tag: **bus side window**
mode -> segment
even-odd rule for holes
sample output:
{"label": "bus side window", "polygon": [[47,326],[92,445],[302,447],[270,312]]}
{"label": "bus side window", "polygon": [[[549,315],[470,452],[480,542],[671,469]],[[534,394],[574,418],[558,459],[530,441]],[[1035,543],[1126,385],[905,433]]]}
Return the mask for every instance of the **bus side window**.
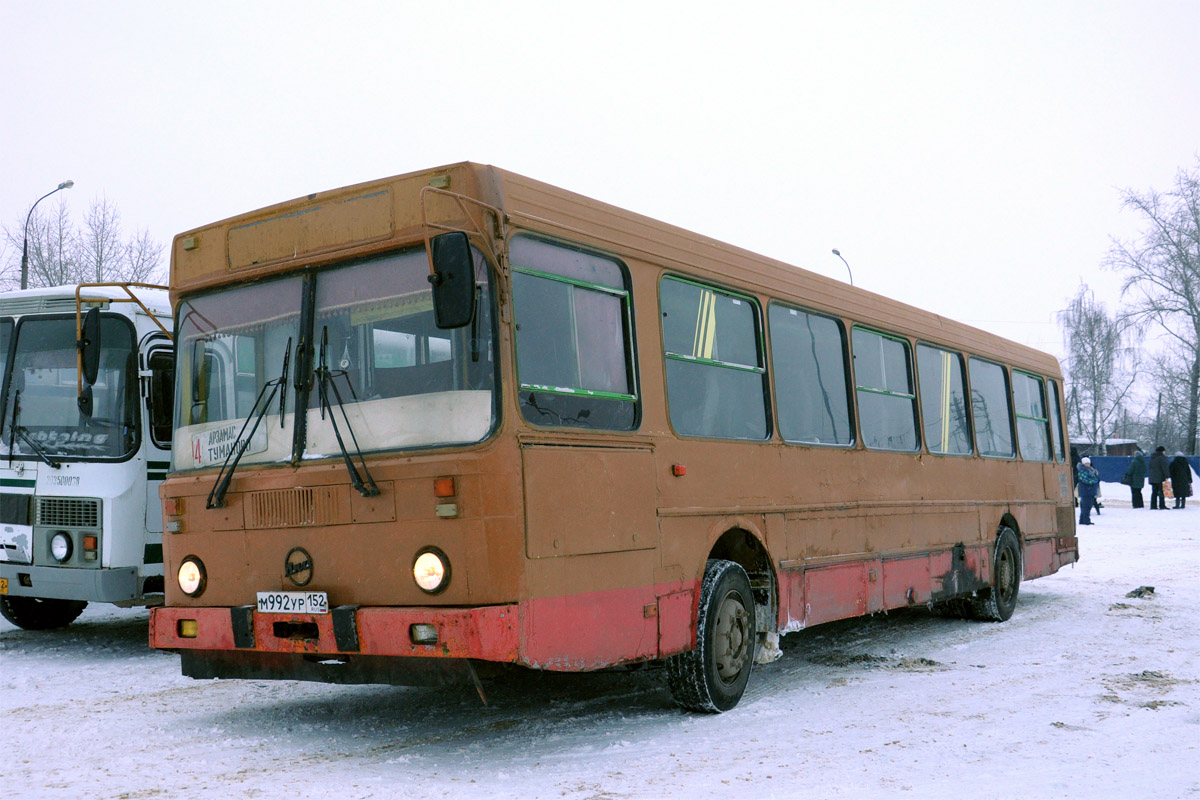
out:
{"label": "bus side window", "polygon": [[981,455],[986,456],[1011,458],[1015,455],[1011,426],[1011,414],[1005,369],[998,364],[971,357],[969,361],[973,418],[976,441]]}
{"label": "bus side window", "polygon": [[809,313],[773,302],[769,307],[770,336],[772,344],[772,364],[775,380],[775,394],[780,434],[785,441],[810,444],[851,445],[854,441],[854,432],[850,417],[850,402],[847,377],[845,335],[841,323],[834,319]]}
{"label": "bus side window", "polygon": [[679,434],[705,437],[762,440],[769,436],[766,403],[767,389],[757,304],[753,299],[676,278],[663,278],[660,288],[668,406],[672,425]]}
{"label": "bus side window", "polygon": [[630,294],[624,269],[615,259],[518,235],[510,244],[516,334],[519,395],[523,417],[532,424],[622,430],[635,429],[638,421],[638,402],[633,356]]}
{"label": "bus side window", "polygon": [[170,350],[160,349],[150,352],[148,363],[151,374],[147,403],[150,436],[153,444],[161,449],[170,449],[172,441],[172,417],[174,406],[174,359]]}
{"label": "bus side window", "polygon": [[1062,463],[1065,459],[1065,450],[1063,444],[1063,429],[1060,408],[1060,398],[1058,382],[1052,379],[1049,382],[1049,398],[1052,426],[1051,435],[1055,461]]}
{"label": "bus side window", "polygon": [[900,338],[857,327],[851,332],[860,426],[865,446],[871,449],[914,451],[919,447],[916,425],[916,398],[913,386],[909,342]]}
{"label": "bus side window", "polygon": [[1026,373],[1013,370],[1013,394],[1016,418],[1019,449],[1023,458],[1028,461],[1052,461],[1049,433],[1049,420],[1044,399],[1042,379]]}
{"label": "bus side window", "polygon": [[926,443],[930,452],[939,454],[968,455],[973,451],[969,427],[962,356],[940,348],[918,343],[917,357],[920,397]]}

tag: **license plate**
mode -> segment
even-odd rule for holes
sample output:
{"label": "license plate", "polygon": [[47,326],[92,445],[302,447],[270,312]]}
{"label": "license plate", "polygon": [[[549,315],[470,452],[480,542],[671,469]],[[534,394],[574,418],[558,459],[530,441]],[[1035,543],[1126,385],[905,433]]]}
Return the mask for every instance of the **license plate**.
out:
{"label": "license plate", "polygon": [[257,592],[257,611],[263,613],[288,613],[325,614],[329,612],[327,592],[289,592],[277,591],[275,592]]}
{"label": "license plate", "polygon": [[8,594],[8,579],[4,578],[0,578],[0,594]]}

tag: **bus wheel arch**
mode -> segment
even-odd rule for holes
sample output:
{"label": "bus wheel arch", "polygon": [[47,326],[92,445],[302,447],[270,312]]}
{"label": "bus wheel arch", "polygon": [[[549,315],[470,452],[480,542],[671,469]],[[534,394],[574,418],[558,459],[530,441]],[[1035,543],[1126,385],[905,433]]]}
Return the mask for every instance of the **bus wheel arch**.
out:
{"label": "bus wheel arch", "polygon": [[756,618],[756,630],[761,640],[763,634],[775,634],[778,627],[777,623],[779,606],[777,577],[772,566],[770,555],[760,536],[748,524],[729,528],[716,539],[710,549],[706,560],[727,560],[738,564],[747,574],[755,600]]}

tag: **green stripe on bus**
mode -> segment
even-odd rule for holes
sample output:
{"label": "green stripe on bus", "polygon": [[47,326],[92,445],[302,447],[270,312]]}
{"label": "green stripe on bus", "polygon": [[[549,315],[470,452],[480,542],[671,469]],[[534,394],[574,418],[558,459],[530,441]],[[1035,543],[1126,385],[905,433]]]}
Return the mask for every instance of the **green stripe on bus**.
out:
{"label": "green stripe on bus", "polygon": [[0,479],[0,486],[11,487],[34,488],[36,485],[36,480],[26,479]]}
{"label": "green stripe on bus", "polygon": [[170,466],[170,461],[157,461],[149,460],[147,463],[147,469],[152,470],[169,470]]}
{"label": "green stripe on bus", "polygon": [[152,481],[162,481],[166,479],[166,473],[148,472],[147,475],[147,480]]}
{"label": "green stripe on bus", "polygon": [[163,549],[161,544],[146,544],[144,550],[144,564],[159,564],[163,563]]}

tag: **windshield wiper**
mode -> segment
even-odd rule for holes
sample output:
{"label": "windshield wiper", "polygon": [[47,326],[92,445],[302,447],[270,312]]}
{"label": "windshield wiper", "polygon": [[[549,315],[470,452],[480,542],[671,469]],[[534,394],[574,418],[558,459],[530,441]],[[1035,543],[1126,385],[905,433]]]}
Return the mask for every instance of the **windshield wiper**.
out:
{"label": "windshield wiper", "polygon": [[[244,452],[249,445],[262,419],[270,407],[275,394],[286,384],[289,367],[292,340],[290,336],[284,351],[282,370],[279,377],[264,383],[246,420],[238,434],[234,444],[224,462],[206,502],[206,509],[224,508],[226,495],[233,475]],[[281,397],[280,408],[280,426],[283,427],[284,402]],[[252,419],[253,423],[248,436],[243,436]]]}
{"label": "windshield wiper", "polygon": [[10,427],[9,452],[9,461],[11,466],[15,452],[15,438],[19,436],[41,460],[54,469],[61,469],[61,462],[52,459],[42,446],[33,439],[26,427],[17,423],[20,406],[20,397],[21,391],[17,388],[14,395],[14,401]]}
{"label": "windshield wiper", "polygon": [[[323,326],[319,365],[315,372],[318,379],[319,400],[322,421],[325,417],[325,410],[329,409],[329,418],[346,465],[352,486],[364,497],[378,496],[380,491],[369,472],[334,379],[339,375],[345,378],[353,396],[357,400],[353,387],[345,370],[330,371],[327,364],[328,326]],[[362,468],[362,475],[360,475],[344,442],[330,403],[328,390],[330,386]]]}

